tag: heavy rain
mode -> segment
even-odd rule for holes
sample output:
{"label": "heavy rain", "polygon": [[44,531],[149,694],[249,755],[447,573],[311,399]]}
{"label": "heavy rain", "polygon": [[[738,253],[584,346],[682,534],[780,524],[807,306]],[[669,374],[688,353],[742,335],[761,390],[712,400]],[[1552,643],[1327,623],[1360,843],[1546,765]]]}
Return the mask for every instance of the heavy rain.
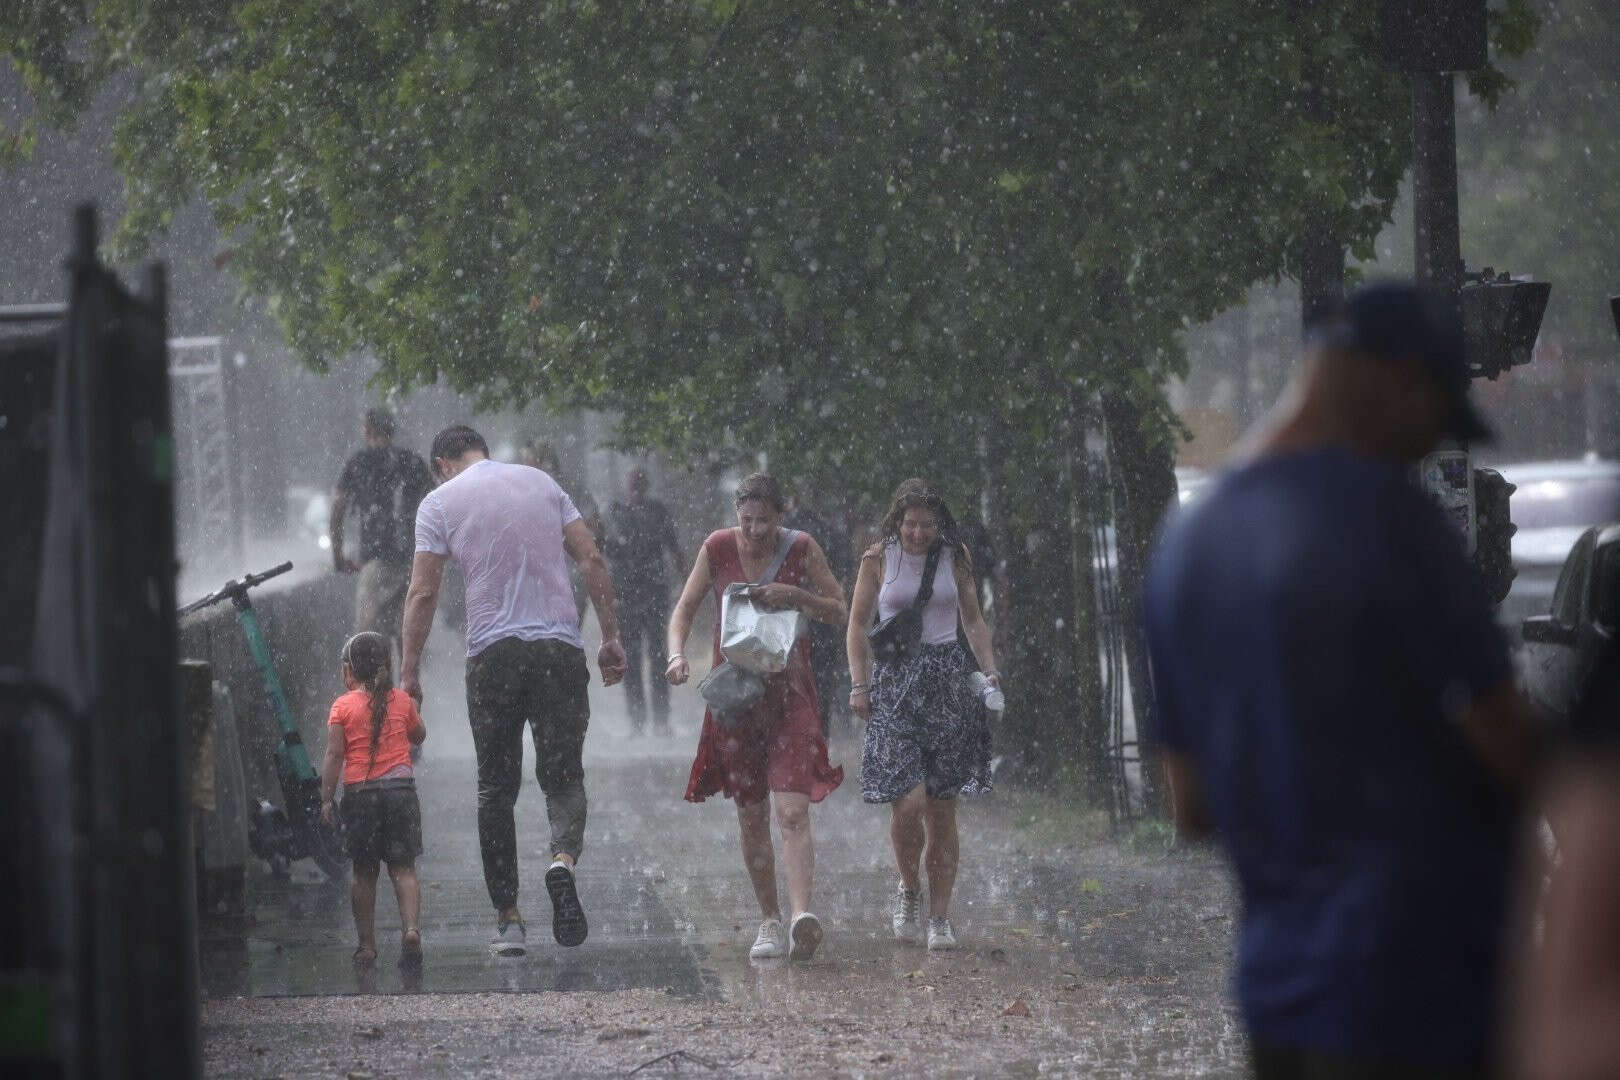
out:
{"label": "heavy rain", "polygon": [[0,1074],[26,1076],[1602,1077],[1620,1075],[1620,857],[1620,303],[1620,9],[1604,0],[1272,0],[776,3],[21,0],[0,10],[0,463],[3,550]]}

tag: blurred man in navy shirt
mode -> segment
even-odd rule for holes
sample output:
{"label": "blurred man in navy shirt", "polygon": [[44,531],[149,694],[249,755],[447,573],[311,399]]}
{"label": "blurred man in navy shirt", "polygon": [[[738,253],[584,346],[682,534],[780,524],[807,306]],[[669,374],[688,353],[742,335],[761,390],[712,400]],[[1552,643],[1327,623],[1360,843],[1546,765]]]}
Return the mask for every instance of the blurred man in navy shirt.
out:
{"label": "blurred man in navy shirt", "polygon": [[1471,442],[1489,433],[1470,403],[1461,327],[1441,297],[1410,285],[1391,283],[1360,289],[1312,333],[1301,374],[1237,463],[1167,528],[1147,579],[1144,608],[1160,711],[1157,734],[1181,833],[1217,835],[1234,864],[1243,897],[1235,985],[1259,1077],[1478,1076],[1492,1071],[1512,873],[1524,800],[1536,758],[1527,711],[1514,686],[1508,651],[1456,529],[1411,479],[1411,468],[1445,436]]}

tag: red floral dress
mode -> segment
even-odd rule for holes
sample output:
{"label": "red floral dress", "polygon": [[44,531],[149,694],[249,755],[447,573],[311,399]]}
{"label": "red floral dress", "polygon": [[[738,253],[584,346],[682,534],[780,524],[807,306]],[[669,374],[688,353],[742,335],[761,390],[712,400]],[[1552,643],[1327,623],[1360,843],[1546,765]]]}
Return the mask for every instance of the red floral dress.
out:
{"label": "red floral dress", "polygon": [[[809,636],[799,640],[785,671],[765,678],[765,695],[731,728],[721,728],[707,709],[685,799],[695,803],[719,793],[745,807],[765,800],[771,791],[803,793],[818,803],[841,784],[844,770],[829,763],[811,660]],[[713,665],[724,662],[719,650],[721,596],[727,584],[746,582],[735,527],[714,532],[704,541],[716,607]],[[801,532],[774,580],[809,589],[807,570],[809,536]]]}

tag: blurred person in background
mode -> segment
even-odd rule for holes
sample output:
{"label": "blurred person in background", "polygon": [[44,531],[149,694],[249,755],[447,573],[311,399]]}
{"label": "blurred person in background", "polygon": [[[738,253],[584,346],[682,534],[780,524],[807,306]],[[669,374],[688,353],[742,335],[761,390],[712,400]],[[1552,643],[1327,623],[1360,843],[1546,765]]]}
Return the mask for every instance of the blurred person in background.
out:
{"label": "blurred person in background", "polygon": [[1503,956],[1510,930],[1510,884],[1539,753],[1529,713],[1515,686],[1507,645],[1456,528],[1412,480],[1412,466],[1445,437],[1472,442],[1489,434],[1470,402],[1461,326],[1443,297],[1410,284],[1386,283],[1360,289],[1312,331],[1303,365],[1273,413],[1247,440],[1232,466],[1168,524],[1147,577],[1144,610],[1159,710],[1157,732],[1177,829],[1183,837],[1217,836],[1233,863],[1242,895],[1234,982],[1258,1077],[1489,1077],[1499,1064]]}
{"label": "blurred person in background", "polygon": [[[527,439],[519,446],[516,456],[517,463],[539,469],[552,477],[573,500],[585,524],[601,548],[605,540],[601,511],[594,497],[586,487],[569,483],[562,474],[559,459],[550,446],[535,439]],[[584,579],[577,566],[571,564],[569,572],[577,611],[582,622],[589,603],[589,594]]]}
{"label": "blurred person in background", "polygon": [[[634,466],[626,475],[624,501],[611,503],[607,516],[605,550],[615,578],[619,623],[629,667],[625,685],[627,711],[633,731],[639,735],[646,728],[648,684],[651,688],[653,729],[660,734],[668,734],[668,685],[662,676],[668,664],[665,643],[670,607],[670,577],[686,564],[678,545],[671,514],[662,502],[649,498],[650,482],[645,469]],[[672,560],[666,569],[665,554]]]}
{"label": "blurred person in background", "polygon": [[[340,573],[358,573],[354,632],[378,632],[398,646],[413,555],[416,510],[422,498],[434,485],[426,462],[417,453],[393,445],[395,419],[387,409],[373,408],[366,412],[362,431],[366,446],[347,460],[331,499],[329,535],[335,569]],[[358,563],[345,555],[345,516],[352,507],[359,521]]]}
{"label": "blurred person in background", "polygon": [[[765,695],[722,727],[712,710],[706,710],[685,799],[698,803],[718,793],[736,802],[744,861],[763,919],[749,957],[810,959],[823,937],[822,923],[810,910],[815,856],[809,809],[841,785],[844,770],[830,765],[807,635],[798,639],[786,670],[764,678]],[[727,584],[760,582],[777,557],[786,502],[774,477],[756,473],[743,480],[736,493],[737,526],[712,532],[700,549],[669,623],[667,681],[675,686],[688,682],[691,667],[681,652],[699,607],[712,592],[716,609],[712,662],[715,668],[725,661],[719,651],[722,597]],[[797,532],[773,581],[754,591],[755,601],[768,609],[798,609],[812,619],[838,626],[847,618],[844,596],[815,537]],[[772,801],[782,836],[790,918],[785,928],[778,890],[771,827]]]}
{"label": "blurred person in background", "polygon": [[1620,843],[1615,842],[1620,833],[1620,638],[1611,641],[1572,714],[1568,741],[1550,775],[1545,811],[1556,846],[1556,859],[1549,860],[1540,844],[1533,846],[1520,882],[1524,897],[1540,898],[1542,934],[1529,947],[1520,993],[1515,1055],[1519,1075],[1536,1080],[1598,1080],[1620,1076]]}
{"label": "blurred person in background", "polygon": [[[848,727],[847,691],[843,628],[816,621],[811,623],[811,655],[823,717],[824,733]],[[783,526],[808,533],[821,543],[834,577],[846,594],[852,583],[853,558],[852,543],[847,531],[816,511],[805,494],[796,493],[789,497],[783,520]]]}
{"label": "blurred person in background", "polygon": [[[958,946],[948,912],[960,857],[956,812],[958,794],[986,794],[992,789],[990,730],[987,715],[968,680],[977,669],[997,691],[1000,685],[990,633],[980,610],[971,552],[959,537],[949,506],[923,480],[910,478],[899,486],[880,526],[880,539],[862,555],[847,631],[852,710],[866,725],[861,771],[862,795],[866,802],[891,805],[890,838],[900,877],[890,923],[895,939],[909,943],[924,942],[920,861],[928,877],[927,949],[948,952]],[[874,658],[868,632],[875,619],[889,619],[919,600],[931,554],[938,549],[930,593],[921,611],[921,639],[910,657],[897,663]]]}

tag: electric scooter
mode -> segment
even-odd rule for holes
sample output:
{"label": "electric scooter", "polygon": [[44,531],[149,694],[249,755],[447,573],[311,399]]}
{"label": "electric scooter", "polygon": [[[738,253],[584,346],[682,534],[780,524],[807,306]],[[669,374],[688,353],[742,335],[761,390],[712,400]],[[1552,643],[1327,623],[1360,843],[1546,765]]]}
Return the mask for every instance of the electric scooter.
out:
{"label": "electric scooter", "polygon": [[180,616],[229,600],[236,609],[245,636],[282,734],[276,746],[277,774],[283,797],[284,810],[261,796],[249,826],[249,844],[254,854],[267,862],[278,877],[287,877],[291,863],[305,857],[311,858],[329,880],[340,881],[348,864],[338,832],[321,821],[321,782],[312,764],[282,687],[270,650],[249,597],[249,590],[294,568],[290,561],[259,573],[229,581],[215,592],[179,609]]}

